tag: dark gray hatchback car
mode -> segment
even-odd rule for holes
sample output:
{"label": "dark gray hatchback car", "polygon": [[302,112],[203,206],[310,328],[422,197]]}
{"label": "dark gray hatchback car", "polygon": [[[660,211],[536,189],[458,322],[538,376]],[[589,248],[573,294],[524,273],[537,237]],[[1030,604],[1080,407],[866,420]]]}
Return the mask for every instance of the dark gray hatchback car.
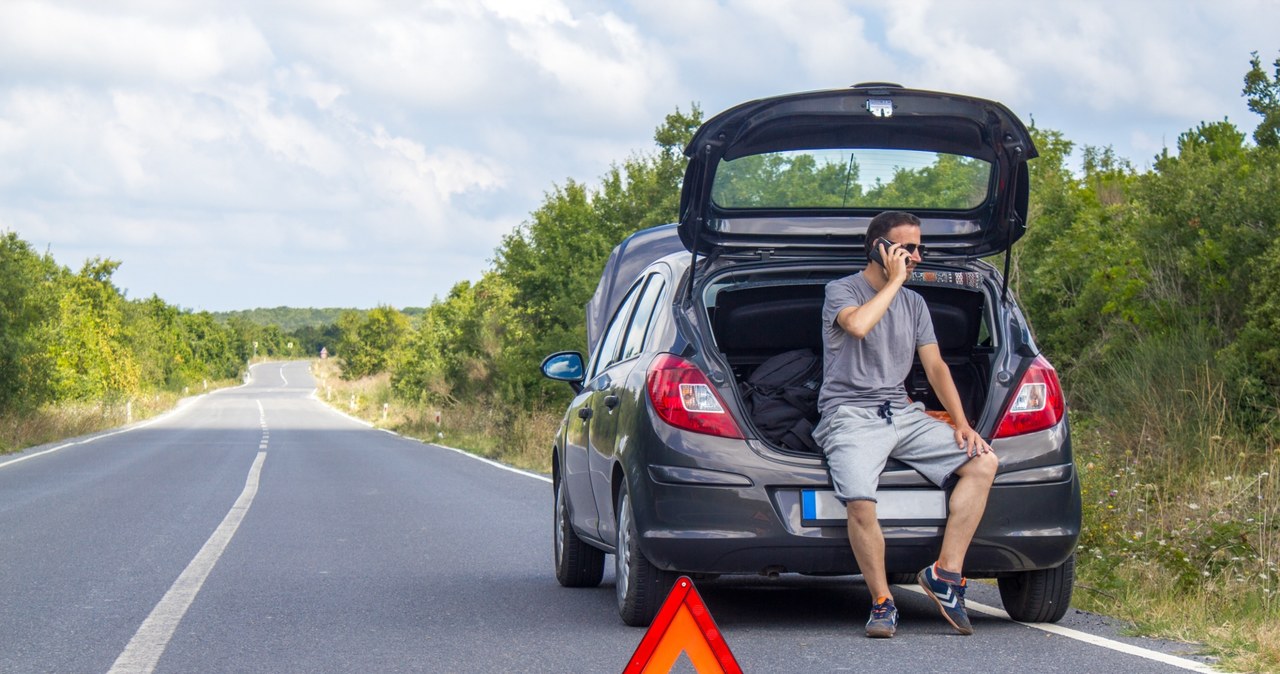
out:
{"label": "dark gray hatchback car", "polygon": [[[542,364],[546,376],[569,382],[577,393],[553,442],[555,573],[564,586],[596,586],[602,578],[606,555],[614,554],[618,609],[627,625],[648,625],[677,574],[856,574],[858,569],[847,540],[844,506],[835,499],[823,456],[790,448],[761,432],[744,399],[743,384],[761,364],[777,354],[805,348],[822,353],[821,312],[825,284],[864,267],[864,233],[871,216],[889,208],[918,214],[927,251],[909,283],[928,303],[940,346],[974,426],[991,443],[1001,463],[988,506],[965,561],[966,576],[997,579],[1007,613],[1022,621],[1058,621],[1071,600],[1081,504],[1062,391],[1053,368],[1039,352],[1000,271],[982,259],[1007,252],[1025,231],[1028,196],[1027,161],[1037,154],[1025,126],[995,101],[875,84],[764,99],[739,105],[704,123],[688,147],[680,223],[638,232],[614,249],[587,312],[589,363],[577,351],[552,354]],[[948,496],[910,468],[891,461],[881,477],[878,498],[890,580],[904,581],[938,556]],[[941,411],[918,362],[905,384],[912,398]]]}

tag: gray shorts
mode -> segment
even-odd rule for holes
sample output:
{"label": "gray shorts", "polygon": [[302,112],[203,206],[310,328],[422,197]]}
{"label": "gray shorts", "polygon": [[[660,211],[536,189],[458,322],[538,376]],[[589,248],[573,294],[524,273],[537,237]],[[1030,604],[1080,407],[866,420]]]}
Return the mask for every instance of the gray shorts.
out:
{"label": "gray shorts", "polygon": [[895,409],[887,420],[879,416],[876,408],[864,408],[845,405],[838,407],[834,413],[824,416],[812,435],[827,457],[836,497],[843,502],[858,500],[874,501],[880,475],[890,457],[910,466],[940,488],[944,487],[957,470],[971,458],[957,444],[953,429],[947,424],[927,415],[923,403],[915,402],[902,409]]}

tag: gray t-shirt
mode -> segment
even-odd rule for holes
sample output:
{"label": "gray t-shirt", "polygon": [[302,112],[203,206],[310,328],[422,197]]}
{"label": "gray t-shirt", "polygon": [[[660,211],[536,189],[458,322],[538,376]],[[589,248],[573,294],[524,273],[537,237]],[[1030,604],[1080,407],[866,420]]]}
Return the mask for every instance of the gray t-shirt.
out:
{"label": "gray t-shirt", "polygon": [[839,312],[846,307],[863,305],[874,297],[876,291],[860,272],[831,282],[826,287],[823,311],[824,377],[818,404],[820,412],[825,415],[842,405],[873,408],[889,400],[894,407],[904,407],[908,402],[903,383],[910,370],[917,348],[937,341],[926,301],[917,293],[904,287],[895,296],[885,314],[863,340],[855,338],[835,322]]}

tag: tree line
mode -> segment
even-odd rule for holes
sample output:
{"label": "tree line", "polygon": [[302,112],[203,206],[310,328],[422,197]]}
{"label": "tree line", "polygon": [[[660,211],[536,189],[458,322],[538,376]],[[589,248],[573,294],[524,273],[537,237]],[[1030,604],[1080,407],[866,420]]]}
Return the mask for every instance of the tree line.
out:
{"label": "tree line", "polygon": [[204,382],[238,378],[251,356],[281,356],[301,347],[301,339],[274,326],[263,326],[236,315],[221,321],[209,313],[181,309],[156,297],[130,301],[111,279],[121,263],[99,258],[86,261],[77,273],[55,262],[50,254],[37,252],[14,232],[0,233],[0,416],[22,413],[50,403],[85,401],[121,402],[149,392],[163,390],[178,391]]}

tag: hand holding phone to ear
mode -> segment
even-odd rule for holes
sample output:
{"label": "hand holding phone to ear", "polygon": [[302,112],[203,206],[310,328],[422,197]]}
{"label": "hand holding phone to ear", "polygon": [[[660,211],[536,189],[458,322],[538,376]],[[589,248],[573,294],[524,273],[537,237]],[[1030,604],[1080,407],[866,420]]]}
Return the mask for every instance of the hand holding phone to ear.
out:
{"label": "hand holding phone to ear", "polygon": [[909,254],[899,245],[882,237],[875,240],[871,250],[870,258],[882,266],[885,270],[887,278],[899,277],[904,280],[907,274]]}

